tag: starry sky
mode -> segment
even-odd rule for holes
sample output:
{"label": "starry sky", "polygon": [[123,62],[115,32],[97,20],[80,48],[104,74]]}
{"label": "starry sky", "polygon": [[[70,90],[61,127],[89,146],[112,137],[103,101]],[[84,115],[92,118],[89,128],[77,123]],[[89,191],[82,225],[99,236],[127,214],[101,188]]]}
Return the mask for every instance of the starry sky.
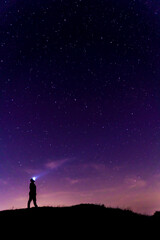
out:
{"label": "starry sky", "polygon": [[25,208],[27,204],[30,178],[36,175],[37,195],[37,202],[39,206],[67,206],[82,203],[94,203],[103,204],[108,207],[128,208],[139,213],[151,214],[160,209],[160,80],[160,3],[156,0],[111,0],[34,0],[18,0],[10,1],[1,0],[0,7],[0,210],[14,208]]}

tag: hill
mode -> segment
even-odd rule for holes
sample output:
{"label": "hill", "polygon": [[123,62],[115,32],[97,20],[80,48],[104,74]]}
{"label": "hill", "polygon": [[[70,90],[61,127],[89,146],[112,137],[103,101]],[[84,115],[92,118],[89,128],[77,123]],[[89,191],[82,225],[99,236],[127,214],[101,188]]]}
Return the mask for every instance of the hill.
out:
{"label": "hill", "polygon": [[8,210],[0,212],[0,217],[1,229],[9,229],[8,234],[15,233],[16,235],[20,233],[34,237],[48,237],[52,234],[54,239],[64,238],[64,233],[67,238],[67,237],[78,239],[76,238],[93,237],[98,236],[99,240],[104,234],[107,236],[118,237],[122,236],[127,237],[129,232],[133,235],[143,233],[143,236],[147,233],[157,225],[158,227],[160,219],[160,215],[157,213],[153,216],[141,215],[128,210],[108,208],[102,205],[85,204],[82,204],[69,207],[43,207],[27,209]]}

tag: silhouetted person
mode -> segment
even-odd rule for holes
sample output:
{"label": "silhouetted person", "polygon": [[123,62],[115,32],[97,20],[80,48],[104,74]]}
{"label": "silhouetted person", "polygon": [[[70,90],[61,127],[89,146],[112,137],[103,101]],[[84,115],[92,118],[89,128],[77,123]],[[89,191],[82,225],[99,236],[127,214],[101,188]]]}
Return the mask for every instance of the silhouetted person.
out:
{"label": "silhouetted person", "polygon": [[33,202],[35,207],[38,207],[36,201],[36,188],[35,181],[32,179],[30,179],[30,188],[29,197],[28,204],[28,208],[30,208],[30,204],[32,200]]}

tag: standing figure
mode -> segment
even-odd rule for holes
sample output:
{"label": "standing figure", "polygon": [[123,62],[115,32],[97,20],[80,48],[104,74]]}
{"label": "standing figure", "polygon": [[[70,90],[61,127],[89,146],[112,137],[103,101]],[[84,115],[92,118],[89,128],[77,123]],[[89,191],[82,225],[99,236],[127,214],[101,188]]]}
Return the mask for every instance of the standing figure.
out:
{"label": "standing figure", "polygon": [[28,208],[30,208],[30,204],[32,200],[33,202],[35,207],[38,207],[36,201],[36,187],[35,182],[31,177],[30,182],[30,188],[29,197],[28,204]]}

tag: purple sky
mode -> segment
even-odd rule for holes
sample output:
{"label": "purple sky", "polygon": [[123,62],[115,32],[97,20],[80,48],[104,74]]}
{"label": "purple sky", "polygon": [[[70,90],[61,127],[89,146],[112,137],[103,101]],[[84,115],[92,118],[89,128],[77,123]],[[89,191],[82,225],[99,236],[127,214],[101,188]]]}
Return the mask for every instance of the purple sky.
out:
{"label": "purple sky", "polygon": [[76,0],[72,1],[48,0],[27,1],[17,0],[11,3],[7,1],[2,1],[0,9],[0,141],[0,210],[11,208],[22,208],[27,206],[29,178],[37,175],[37,201],[40,206],[47,205],[60,206],[84,203],[98,203],[113,207],[129,208],[137,212],[152,214],[160,208],[160,102],[159,86],[160,68],[160,18],[158,1],[138,1]]}

